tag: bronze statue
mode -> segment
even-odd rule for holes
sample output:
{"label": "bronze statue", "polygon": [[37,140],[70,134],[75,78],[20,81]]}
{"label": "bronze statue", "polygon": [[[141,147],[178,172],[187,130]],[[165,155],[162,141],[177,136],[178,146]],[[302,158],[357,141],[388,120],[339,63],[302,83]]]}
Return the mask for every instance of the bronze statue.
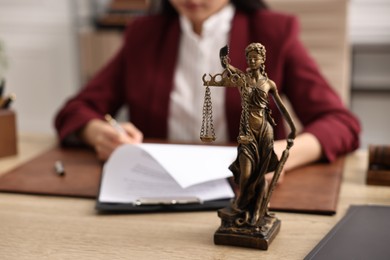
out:
{"label": "bronze statue", "polygon": [[[239,129],[238,144],[238,154],[236,159],[229,167],[239,188],[239,192],[229,207],[219,210],[218,214],[222,222],[220,227],[215,234],[214,239],[216,244],[234,245],[267,249],[269,244],[276,235],[280,228],[280,220],[268,212],[268,206],[272,192],[276,184],[288,155],[289,150],[292,146],[296,133],[296,128],[290,115],[278,93],[276,84],[268,78],[265,69],[266,49],[261,43],[250,43],[245,50],[248,67],[245,73],[236,68],[229,63],[228,50],[227,46],[221,49],[220,54],[221,63],[225,70],[221,74],[209,75],[210,79],[206,81],[206,73],[203,77],[203,82],[206,87],[201,134],[202,141],[209,142],[215,140],[214,128],[212,120],[212,107],[209,86],[237,87],[241,96],[242,110]],[[268,106],[270,93],[273,97],[280,111],[290,126],[291,131],[287,139],[287,146],[282,156],[279,160],[274,152],[273,146],[274,142],[273,127],[276,126]],[[264,175],[269,172],[275,172],[270,185],[266,180]]]}

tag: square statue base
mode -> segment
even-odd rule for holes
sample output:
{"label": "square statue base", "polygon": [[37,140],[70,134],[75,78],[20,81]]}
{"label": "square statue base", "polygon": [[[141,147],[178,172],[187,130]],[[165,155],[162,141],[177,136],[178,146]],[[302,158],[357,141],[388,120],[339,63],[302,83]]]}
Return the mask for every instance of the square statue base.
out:
{"label": "square statue base", "polygon": [[266,216],[262,222],[263,224],[260,226],[249,226],[247,225],[239,226],[235,223],[236,219],[233,214],[230,208],[225,208],[218,211],[218,215],[221,219],[221,225],[214,235],[214,243],[217,245],[226,245],[244,247],[254,248],[263,250],[267,250],[269,246],[280,230],[281,222],[280,220],[273,216]]}

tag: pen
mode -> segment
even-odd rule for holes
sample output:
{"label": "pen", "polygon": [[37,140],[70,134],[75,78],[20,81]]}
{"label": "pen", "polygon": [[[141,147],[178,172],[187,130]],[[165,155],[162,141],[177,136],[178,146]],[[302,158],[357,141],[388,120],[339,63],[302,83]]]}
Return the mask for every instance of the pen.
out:
{"label": "pen", "polygon": [[14,94],[10,94],[9,96],[2,100],[1,105],[0,103],[0,108],[3,109],[8,109],[11,103],[16,99],[16,95]]}
{"label": "pen", "polygon": [[57,160],[54,165],[55,170],[56,174],[60,176],[64,176],[65,174],[65,170],[63,164],[60,160]]}
{"label": "pen", "polygon": [[105,115],[105,120],[114,128],[118,131],[117,132],[122,134],[126,134],[126,132],[112,116],[108,114]]}

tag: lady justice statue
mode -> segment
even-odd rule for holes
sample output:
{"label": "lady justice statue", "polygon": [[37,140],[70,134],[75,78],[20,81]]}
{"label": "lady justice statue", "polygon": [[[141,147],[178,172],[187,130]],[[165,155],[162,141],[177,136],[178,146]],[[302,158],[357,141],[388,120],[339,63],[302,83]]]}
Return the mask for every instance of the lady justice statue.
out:
{"label": "lady justice statue", "polygon": [[[221,49],[220,54],[221,63],[224,69],[222,73],[210,76],[210,80],[206,80],[206,73],[203,77],[203,82],[206,87],[203,111],[203,119],[201,131],[201,138],[205,143],[215,140],[214,129],[212,119],[212,106],[209,86],[237,87],[241,96],[242,111],[239,128],[238,145],[238,154],[236,159],[229,167],[239,188],[239,192],[229,207],[219,210],[218,215],[221,219],[221,225],[214,235],[214,244],[220,244],[259,248],[266,250],[269,244],[279,231],[280,227],[280,220],[268,212],[268,206],[272,192],[276,184],[293,143],[296,133],[296,129],[291,116],[280,98],[275,83],[267,77],[265,70],[266,49],[261,43],[250,43],[245,50],[248,67],[245,73],[230,64],[227,45]],[[274,142],[273,127],[276,126],[268,106],[270,93],[290,127],[291,131],[287,138],[287,146],[280,159],[275,155],[273,147]],[[274,172],[271,184],[267,183],[264,175],[269,172]]]}

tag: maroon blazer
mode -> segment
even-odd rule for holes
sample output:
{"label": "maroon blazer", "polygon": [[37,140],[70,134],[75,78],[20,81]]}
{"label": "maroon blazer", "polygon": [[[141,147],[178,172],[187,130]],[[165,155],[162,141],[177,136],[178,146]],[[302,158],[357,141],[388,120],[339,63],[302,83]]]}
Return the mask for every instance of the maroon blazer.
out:
{"label": "maroon blazer", "polygon": [[[146,138],[167,138],[167,123],[170,92],[173,86],[173,76],[177,58],[180,35],[180,27],[178,17],[156,15],[140,18],[129,25],[126,31],[124,44],[116,55],[85,87],[82,91],[68,101],[56,116],[54,123],[63,144],[67,137],[82,127],[92,118],[102,118],[105,113],[115,114],[124,103],[128,106],[131,120],[143,133]],[[244,50],[250,42],[261,42],[267,49],[266,71],[268,75],[277,85],[280,93],[287,96],[304,127],[303,131],[314,134],[321,143],[325,155],[330,162],[338,156],[356,149],[359,145],[360,123],[343,105],[340,99],[321,75],[317,66],[299,40],[299,24],[294,17],[266,10],[262,10],[250,15],[237,11],[234,17],[230,37],[230,52],[231,64],[244,71],[247,67]],[[226,88],[226,113],[228,121],[228,130],[231,141],[236,141],[241,111],[240,96],[236,88]],[[270,107],[278,127],[275,130],[275,139],[282,139],[286,136],[281,115],[272,101]]]}

